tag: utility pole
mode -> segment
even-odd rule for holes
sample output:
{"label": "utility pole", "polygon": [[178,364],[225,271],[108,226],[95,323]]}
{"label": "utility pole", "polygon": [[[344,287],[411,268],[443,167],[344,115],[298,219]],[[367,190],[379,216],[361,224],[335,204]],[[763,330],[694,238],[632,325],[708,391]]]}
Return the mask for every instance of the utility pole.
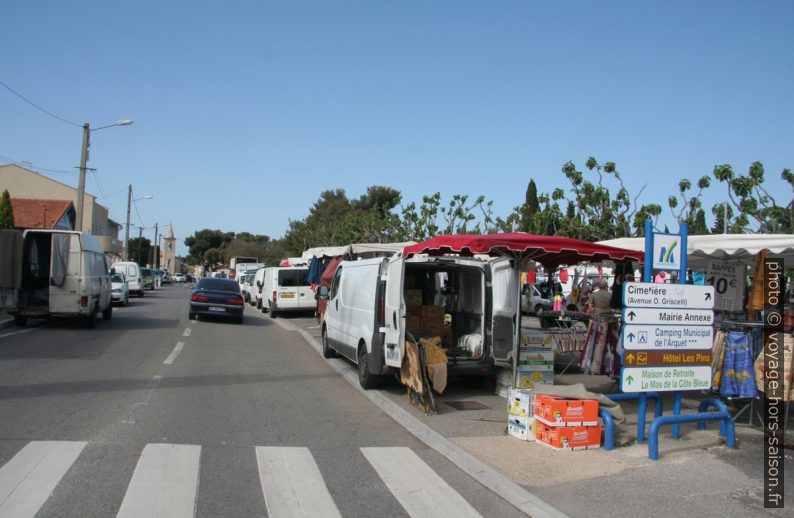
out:
{"label": "utility pole", "polygon": [[90,145],[90,130],[89,123],[84,123],[83,128],[83,135],[81,155],[77,196],[76,219],[75,230],[82,232],[83,228],[84,203],[85,191],[85,184],[86,168],[88,156],[88,149]]}
{"label": "utility pole", "polygon": [[138,252],[138,261],[139,267],[141,262],[142,244],[142,235],[143,227],[139,227],[139,231]]}
{"label": "utility pole", "polygon": [[159,255],[159,247],[157,246],[158,240],[158,223],[155,223],[155,229],[154,242],[153,240],[154,245],[153,252],[154,250],[152,264],[154,269],[158,269]]}
{"label": "utility pole", "polygon": [[130,183],[128,190],[128,204],[127,208],[125,234],[124,249],[124,253],[123,260],[126,261],[128,260],[128,246],[129,236],[130,218],[130,214],[132,198],[132,186]]}

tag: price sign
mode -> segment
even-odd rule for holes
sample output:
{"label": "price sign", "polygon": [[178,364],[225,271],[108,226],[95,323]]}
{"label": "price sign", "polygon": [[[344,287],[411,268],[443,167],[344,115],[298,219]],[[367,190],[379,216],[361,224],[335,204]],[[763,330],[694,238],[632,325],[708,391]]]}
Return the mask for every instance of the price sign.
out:
{"label": "price sign", "polygon": [[718,261],[709,261],[706,272],[706,282],[714,288],[715,293],[714,310],[736,312],[742,311],[744,288],[742,280],[744,276],[744,266]]}

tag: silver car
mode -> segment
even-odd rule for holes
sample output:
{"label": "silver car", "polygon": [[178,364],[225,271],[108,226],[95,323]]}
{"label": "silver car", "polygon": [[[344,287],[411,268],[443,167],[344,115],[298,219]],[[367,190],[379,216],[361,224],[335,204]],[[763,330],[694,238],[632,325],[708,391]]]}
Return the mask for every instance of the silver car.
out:
{"label": "silver car", "polygon": [[551,311],[553,304],[552,300],[548,298],[544,298],[536,285],[532,284],[525,284],[522,289],[521,298],[521,307],[522,313],[539,315],[544,311]]}
{"label": "silver car", "polygon": [[111,290],[112,303],[119,303],[123,306],[127,306],[129,302],[129,292],[128,285],[124,277],[119,272],[111,275],[112,292]]}

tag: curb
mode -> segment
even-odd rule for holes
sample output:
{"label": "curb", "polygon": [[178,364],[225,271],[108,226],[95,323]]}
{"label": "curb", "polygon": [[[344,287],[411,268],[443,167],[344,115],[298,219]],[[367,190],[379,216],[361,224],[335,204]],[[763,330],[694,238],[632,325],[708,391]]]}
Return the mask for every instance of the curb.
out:
{"label": "curb", "polygon": [[[410,414],[376,390],[367,391],[360,387],[356,374],[344,367],[344,360],[333,359],[325,361],[357,390],[375,404],[385,413],[422,442],[442,455],[464,472],[503,499],[532,518],[562,518],[567,516],[559,510],[542,500],[508,478],[473,456]],[[322,346],[310,333],[288,322],[276,318],[275,323],[285,330],[298,332],[317,353],[322,355]]]}
{"label": "curb", "polygon": [[14,319],[12,318],[8,318],[10,319],[0,320],[0,329],[2,329],[13,326],[14,324]]}

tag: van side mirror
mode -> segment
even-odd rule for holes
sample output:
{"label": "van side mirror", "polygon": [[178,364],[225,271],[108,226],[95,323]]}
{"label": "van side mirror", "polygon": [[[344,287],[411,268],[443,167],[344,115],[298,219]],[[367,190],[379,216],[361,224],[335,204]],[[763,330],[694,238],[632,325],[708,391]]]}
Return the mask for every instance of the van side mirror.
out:
{"label": "van side mirror", "polygon": [[260,288],[264,285],[262,285],[262,281],[256,281],[256,284],[258,288]]}
{"label": "van side mirror", "polygon": [[317,292],[317,297],[321,299],[328,299],[329,293],[329,287],[325,285],[320,285]]}

